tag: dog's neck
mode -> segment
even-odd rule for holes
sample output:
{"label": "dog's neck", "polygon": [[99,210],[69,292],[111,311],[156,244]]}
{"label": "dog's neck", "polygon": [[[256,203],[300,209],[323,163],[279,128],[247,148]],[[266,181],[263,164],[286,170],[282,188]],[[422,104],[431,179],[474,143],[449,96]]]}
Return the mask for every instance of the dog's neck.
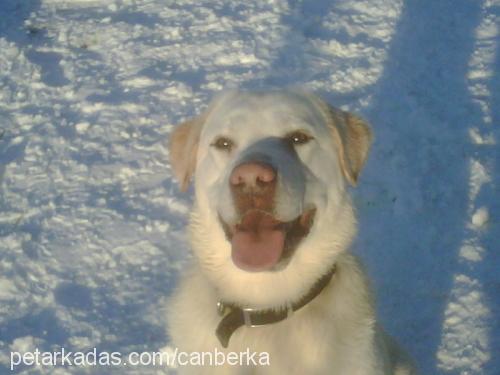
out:
{"label": "dog's neck", "polygon": [[239,328],[244,325],[248,327],[256,327],[276,323],[286,319],[296,311],[307,305],[319,295],[330,282],[337,268],[335,263],[327,273],[322,276],[315,282],[307,293],[295,303],[289,304],[284,308],[261,310],[238,306],[234,304],[222,301],[218,301],[217,305],[218,313],[223,317],[216,330],[216,335],[224,348],[227,348],[231,335]]}

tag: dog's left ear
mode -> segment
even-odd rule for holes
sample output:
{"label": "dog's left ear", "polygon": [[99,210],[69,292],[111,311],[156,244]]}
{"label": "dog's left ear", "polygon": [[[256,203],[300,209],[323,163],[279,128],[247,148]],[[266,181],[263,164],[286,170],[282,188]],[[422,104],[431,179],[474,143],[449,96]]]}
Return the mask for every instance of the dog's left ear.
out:
{"label": "dog's left ear", "polygon": [[172,169],[176,177],[180,184],[181,191],[186,191],[196,166],[197,154],[201,130],[205,121],[206,115],[205,113],[176,126],[169,139],[169,156]]}
{"label": "dog's left ear", "polygon": [[351,185],[356,186],[359,175],[365,163],[373,138],[372,132],[369,125],[363,120],[355,115],[335,108],[328,105],[329,127],[330,127],[332,136],[338,148],[340,162],[343,173],[347,180]]}

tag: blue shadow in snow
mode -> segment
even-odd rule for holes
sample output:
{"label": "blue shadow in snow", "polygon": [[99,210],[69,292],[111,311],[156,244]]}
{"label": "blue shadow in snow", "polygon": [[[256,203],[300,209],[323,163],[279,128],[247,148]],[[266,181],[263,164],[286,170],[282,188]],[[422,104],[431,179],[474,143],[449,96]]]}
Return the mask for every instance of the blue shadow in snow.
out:
{"label": "blue shadow in snow", "polygon": [[[480,21],[481,3],[463,0],[455,1],[405,1],[390,48],[383,74],[376,88],[376,94],[368,116],[379,136],[375,144],[367,178],[376,180],[378,175],[390,177],[386,187],[389,196],[387,210],[367,221],[361,219],[360,244],[375,246],[364,256],[379,288],[379,306],[383,323],[410,351],[424,374],[438,374],[436,353],[440,344],[444,316],[454,276],[458,268],[458,251],[465,235],[468,195],[468,171],[467,150],[460,151],[459,144],[467,145],[470,122],[480,121],[481,114],[472,102],[466,80],[475,39],[475,30]],[[435,124],[433,128],[429,127],[428,122]],[[389,160],[389,164],[383,165],[384,160]],[[402,213],[397,207],[405,209]]]}
{"label": "blue shadow in snow", "polygon": [[[481,244],[485,250],[485,258],[481,263],[478,272],[489,276],[483,283],[492,321],[490,326],[489,334],[490,360],[485,368],[485,374],[494,374],[498,372],[500,365],[497,353],[500,353],[500,283],[498,275],[500,267],[500,162],[500,73],[500,41],[497,34],[496,39],[489,40],[495,45],[496,54],[492,69],[493,74],[487,85],[490,93],[490,107],[492,122],[482,127],[486,134],[491,134],[494,138],[496,144],[481,147],[485,148],[482,162],[490,169],[491,181],[479,193],[477,200],[477,207],[487,206],[490,217],[486,226],[484,234],[480,237]],[[487,10],[500,20],[500,5],[495,7],[491,6]]]}

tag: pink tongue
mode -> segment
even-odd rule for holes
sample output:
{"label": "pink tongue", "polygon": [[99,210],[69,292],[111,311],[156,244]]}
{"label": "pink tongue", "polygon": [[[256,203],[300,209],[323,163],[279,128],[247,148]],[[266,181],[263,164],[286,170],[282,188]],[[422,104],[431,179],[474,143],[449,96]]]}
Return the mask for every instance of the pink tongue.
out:
{"label": "pink tongue", "polygon": [[242,223],[236,230],[233,235],[232,242],[232,258],[234,263],[240,268],[247,271],[261,271],[269,269],[279,262],[284,248],[285,238],[285,234],[283,230],[275,229],[278,223],[271,215],[258,212],[252,212],[245,215]]}

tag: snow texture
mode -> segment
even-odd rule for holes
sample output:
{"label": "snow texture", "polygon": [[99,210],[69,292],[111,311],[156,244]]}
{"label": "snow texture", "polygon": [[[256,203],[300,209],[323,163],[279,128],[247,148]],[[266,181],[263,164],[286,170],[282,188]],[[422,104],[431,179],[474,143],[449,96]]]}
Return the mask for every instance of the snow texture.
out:
{"label": "snow texture", "polygon": [[[500,161],[498,147],[500,140],[500,0],[321,0],[315,1],[281,0],[230,1],[222,0],[0,0],[0,373],[9,373],[10,350],[66,350],[151,351],[171,348],[162,310],[189,253],[184,231],[192,198],[179,191],[168,164],[165,143],[174,125],[199,112],[219,89],[235,87],[252,88],[299,86],[315,91],[335,105],[361,114],[372,123],[377,139],[358,188],[353,190],[360,221],[360,234],[354,250],[363,260],[374,283],[381,321],[415,358],[423,374],[500,374],[500,348]],[[74,374],[135,373],[133,369],[20,367],[19,374]],[[141,373],[172,373],[175,369],[142,369]]]}

